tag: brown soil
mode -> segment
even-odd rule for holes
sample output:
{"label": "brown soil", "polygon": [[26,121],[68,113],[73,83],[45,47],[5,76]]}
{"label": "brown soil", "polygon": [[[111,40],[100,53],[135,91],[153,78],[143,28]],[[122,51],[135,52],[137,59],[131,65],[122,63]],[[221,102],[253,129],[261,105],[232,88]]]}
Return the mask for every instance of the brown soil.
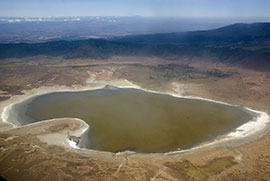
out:
{"label": "brown soil", "polygon": [[[269,145],[270,135],[267,131],[265,136],[255,141],[235,147],[227,147],[209,148],[185,154],[167,155],[158,154],[154,155],[129,153],[115,154],[100,152],[86,151],[53,145],[49,145],[38,138],[42,135],[60,133],[66,134],[67,130],[74,130],[80,126],[78,122],[68,119],[59,121],[38,124],[15,129],[8,129],[8,125],[1,123],[0,142],[0,175],[9,180],[62,180],[66,179],[75,180],[201,180],[205,179],[212,180],[270,180],[270,143]],[[29,90],[43,86],[88,86],[93,84],[93,74],[95,80],[126,79],[145,88],[162,91],[167,90],[174,91],[173,83],[177,83],[179,91],[186,95],[199,96],[245,106],[270,113],[270,72],[260,72],[221,64],[212,60],[201,60],[195,57],[192,61],[180,60],[169,61],[153,57],[114,57],[108,60],[78,59],[64,60],[60,57],[55,58],[41,57],[32,57],[34,58],[0,60],[0,101],[6,101],[10,96],[23,94],[23,90]]]}

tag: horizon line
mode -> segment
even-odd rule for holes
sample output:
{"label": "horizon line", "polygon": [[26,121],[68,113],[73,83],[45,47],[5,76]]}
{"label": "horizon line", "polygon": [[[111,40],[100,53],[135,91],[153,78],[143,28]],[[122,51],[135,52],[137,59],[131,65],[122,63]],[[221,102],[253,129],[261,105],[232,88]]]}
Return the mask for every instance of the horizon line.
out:
{"label": "horizon line", "polygon": [[4,15],[0,15],[0,17],[7,17],[11,18],[12,17],[16,18],[21,17],[19,18],[27,17],[36,18],[40,18],[44,17],[49,18],[73,17],[138,17],[155,18],[215,18],[213,19],[222,18],[270,18],[270,14],[269,16],[159,16],[141,15],[81,15],[73,16],[65,15],[53,16],[49,15],[43,16],[30,16],[26,15],[14,16]]}

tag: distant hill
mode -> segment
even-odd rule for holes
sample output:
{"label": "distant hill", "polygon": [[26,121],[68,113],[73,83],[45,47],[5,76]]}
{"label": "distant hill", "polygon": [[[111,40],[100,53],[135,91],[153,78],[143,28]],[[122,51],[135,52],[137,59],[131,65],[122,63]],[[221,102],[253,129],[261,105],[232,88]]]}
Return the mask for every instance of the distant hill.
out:
{"label": "distant hill", "polygon": [[270,40],[270,23],[257,23],[249,24],[237,23],[239,24],[234,24],[217,29],[205,31],[195,31],[179,33],[157,34],[121,37],[114,38],[114,40],[123,41],[141,42],[143,43],[147,42],[164,43],[177,43],[200,42],[218,41],[233,42],[243,41],[264,40]]}
{"label": "distant hill", "polygon": [[82,17],[0,17],[0,43],[39,43],[51,41],[68,40],[66,41],[75,40],[85,40],[91,38],[110,38],[116,36],[160,33],[181,32],[199,30],[207,30],[212,29],[230,24],[230,22],[239,22],[243,21],[248,22],[257,20],[262,22],[262,18],[234,18],[229,20],[224,18],[189,18],[173,17],[175,18],[167,17],[146,17],[140,16],[118,17],[107,16],[97,17],[89,17],[86,16]]}
{"label": "distant hill", "polygon": [[266,70],[270,70],[270,23],[256,23],[254,24],[235,24],[217,29],[206,31],[198,31],[179,33],[156,34],[120,37],[108,40],[96,39],[72,41],[60,41],[32,44],[0,44],[0,58],[26,57],[39,55],[54,56],[62,56],[66,58],[90,58],[105,59],[115,55],[136,56],[157,56],[168,59],[174,59],[176,60],[184,56],[192,57],[196,56],[207,57],[215,57],[219,62],[230,63],[246,67]]}

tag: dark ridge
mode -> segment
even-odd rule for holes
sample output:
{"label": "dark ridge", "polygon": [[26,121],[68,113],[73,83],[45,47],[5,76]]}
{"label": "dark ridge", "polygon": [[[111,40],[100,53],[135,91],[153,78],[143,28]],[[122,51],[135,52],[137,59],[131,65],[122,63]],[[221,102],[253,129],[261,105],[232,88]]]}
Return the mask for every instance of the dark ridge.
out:
{"label": "dark ridge", "polygon": [[7,180],[2,176],[0,174],[0,180],[5,181]]}
{"label": "dark ridge", "polygon": [[179,33],[156,34],[148,35],[139,35],[135,36],[117,37],[111,40],[134,42],[143,42],[141,43],[150,42],[159,42],[167,43],[165,42],[176,43],[199,42],[218,41],[235,42],[242,41],[265,40],[270,40],[270,23],[257,23],[249,24],[237,23],[239,24],[234,24],[217,29],[205,31],[195,31]]}
{"label": "dark ridge", "polygon": [[270,23],[255,23],[253,24],[236,24],[209,31],[197,31],[181,33],[154,34],[150,35],[146,35],[130,36],[114,38],[109,40],[95,39],[71,41],[57,41],[44,43],[28,44],[24,43],[16,44],[0,44],[0,58],[18,58],[35,56],[39,55],[52,56],[62,56],[67,59],[74,58],[85,58],[106,59],[116,55],[131,56],[157,56],[168,59],[179,59],[182,57],[189,57],[192,59],[193,56],[208,58],[213,57],[219,62],[227,63],[254,69],[265,70],[270,71]]}

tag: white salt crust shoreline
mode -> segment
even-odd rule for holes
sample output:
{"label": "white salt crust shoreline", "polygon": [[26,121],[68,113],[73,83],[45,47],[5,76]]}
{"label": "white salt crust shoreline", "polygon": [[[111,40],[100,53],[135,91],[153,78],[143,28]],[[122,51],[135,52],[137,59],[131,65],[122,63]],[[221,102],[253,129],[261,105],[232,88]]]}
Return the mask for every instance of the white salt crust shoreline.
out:
{"label": "white salt crust shoreline", "polygon": [[[33,97],[55,92],[74,92],[100,89],[107,85],[111,85],[120,88],[130,88],[139,89],[147,92],[159,94],[165,94],[170,95],[174,97],[192,99],[203,100],[231,106],[236,106],[238,105],[233,105],[223,102],[210,99],[192,96],[184,96],[180,95],[170,92],[161,92],[145,89],[126,80],[119,80],[121,81],[105,82],[101,86],[89,87],[74,88],[60,87],[53,87],[55,88],[45,87],[30,91],[26,91],[24,95],[16,96],[10,98],[4,106],[0,106],[1,116],[1,121],[10,124],[15,128],[22,127],[40,123],[38,122],[20,126],[12,123],[8,121],[8,117],[13,105],[25,100]],[[184,150],[172,151],[173,152],[162,153],[165,155],[169,155],[176,154],[193,151],[203,148],[214,146],[229,146],[240,145],[252,140],[260,138],[269,124],[270,118],[268,114],[264,112],[255,110],[245,107],[242,108],[252,113],[257,115],[253,119],[242,125],[236,128],[235,131],[231,132],[226,135],[223,135],[209,142],[201,144],[192,148]],[[78,118],[67,118],[82,122],[84,126],[80,129],[72,133],[74,135],[81,138],[83,134],[90,130],[89,125],[82,120]],[[66,141],[70,147],[77,149],[81,149],[86,150],[86,149],[78,147],[76,143],[66,137]],[[44,122],[53,121],[58,119],[52,119],[41,121]],[[96,151],[94,150],[89,150],[90,151]]]}

